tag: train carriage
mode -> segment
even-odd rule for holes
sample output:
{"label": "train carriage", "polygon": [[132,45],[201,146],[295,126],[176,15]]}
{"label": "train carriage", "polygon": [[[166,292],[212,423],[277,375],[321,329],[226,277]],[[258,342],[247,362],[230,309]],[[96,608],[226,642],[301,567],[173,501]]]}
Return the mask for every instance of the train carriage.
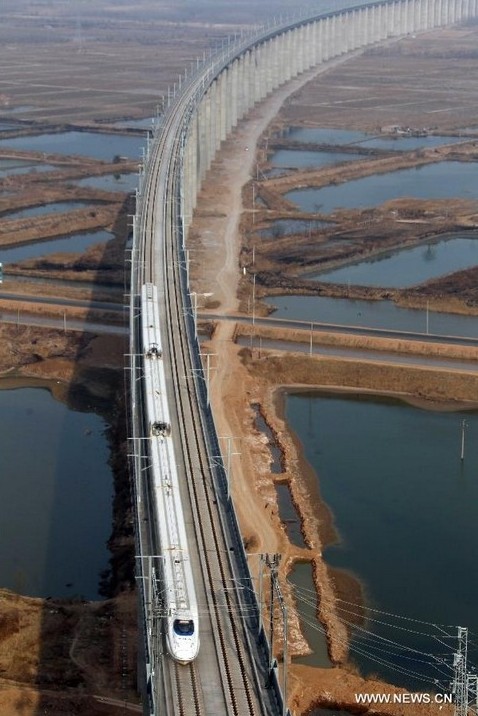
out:
{"label": "train carriage", "polygon": [[159,322],[159,310],[157,288],[152,284],[144,284],[141,294],[141,317],[143,352],[143,366],[146,419],[150,450],[150,469],[156,514],[155,524],[157,529],[161,555],[159,569],[161,576],[161,591],[166,629],[166,641],[169,654],[180,663],[187,663],[196,658],[199,648],[198,614],[192,569],[189,557],[185,525],[175,458],[166,388],[166,379],[162,351],[162,345]]}

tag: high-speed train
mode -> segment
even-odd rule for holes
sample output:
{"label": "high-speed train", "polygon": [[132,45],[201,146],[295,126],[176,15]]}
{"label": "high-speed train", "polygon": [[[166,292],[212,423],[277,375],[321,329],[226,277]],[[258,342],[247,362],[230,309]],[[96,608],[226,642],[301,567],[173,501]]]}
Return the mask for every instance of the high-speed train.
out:
{"label": "high-speed train", "polygon": [[191,564],[190,561],[171,430],[170,415],[168,406],[159,319],[158,295],[156,286],[150,283],[142,285],[141,298],[141,318],[143,365],[146,423],[150,457],[150,477],[156,517],[155,523],[159,539],[160,554],[159,567],[161,578],[160,591],[164,613],[167,650],[173,659],[181,663],[187,663],[195,659],[199,650],[198,610]]}

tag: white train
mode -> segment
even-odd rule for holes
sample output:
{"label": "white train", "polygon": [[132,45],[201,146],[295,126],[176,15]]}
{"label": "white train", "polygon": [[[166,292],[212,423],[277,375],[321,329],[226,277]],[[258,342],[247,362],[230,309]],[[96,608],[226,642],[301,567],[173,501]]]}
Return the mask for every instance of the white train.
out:
{"label": "white train", "polygon": [[141,301],[144,386],[148,443],[150,447],[150,476],[153,482],[151,491],[154,497],[160,550],[161,591],[164,613],[167,649],[172,658],[184,664],[197,658],[199,647],[198,612],[192,569],[190,562],[171,431],[170,415],[168,406],[159,319],[159,308],[156,285],[146,283],[142,286]]}

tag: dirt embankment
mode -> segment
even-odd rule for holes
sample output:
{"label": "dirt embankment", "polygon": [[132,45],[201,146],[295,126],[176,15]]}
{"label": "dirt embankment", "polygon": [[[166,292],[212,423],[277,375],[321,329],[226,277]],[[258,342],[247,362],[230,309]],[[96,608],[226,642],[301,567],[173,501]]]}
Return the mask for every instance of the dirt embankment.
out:
{"label": "dirt embankment", "polygon": [[[134,201],[130,193],[103,190],[75,185],[72,181],[86,177],[135,172],[138,166],[137,162],[119,159],[112,162],[99,161],[86,157],[47,155],[37,152],[21,152],[0,150],[0,158],[20,158],[29,162],[54,163],[57,170],[42,172],[32,171],[0,178],[0,188],[6,193],[0,200],[0,247],[20,246],[24,244],[39,243],[37,254],[41,255],[41,242],[61,237],[72,237],[72,250],[44,257],[3,264],[4,275],[49,279],[57,279],[90,283],[99,287],[103,284],[115,284],[124,289],[124,255],[127,238],[130,232],[129,217],[134,211]],[[105,243],[99,236],[99,243],[82,252],[74,249],[74,241],[77,234],[97,231],[102,229],[111,233],[111,239]],[[31,216],[15,217],[15,212],[36,207],[46,207],[32,220]],[[36,283],[36,293],[47,295],[52,291],[51,285]],[[64,211],[48,211],[48,204],[65,203]]]}
{"label": "dirt embankment", "polygon": [[276,341],[285,341],[310,345],[311,337],[313,346],[319,345],[343,347],[352,349],[389,352],[399,354],[418,355],[436,358],[472,361],[478,361],[478,348],[473,346],[436,343],[421,341],[365,336],[356,336],[349,334],[317,331],[313,332],[306,330],[270,327],[256,325],[253,331],[250,324],[236,324],[235,339],[241,336],[253,336],[256,349],[258,338]]}
{"label": "dirt embankment", "polygon": [[[419,168],[426,165],[444,161],[461,161],[466,162],[478,160],[478,144],[476,140],[464,140],[463,143],[447,145],[428,149],[421,149],[405,152],[388,153],[385,157],[372,158],[323,167],[319,169],[299,170],[283,177],[265,179],[258,185],[259,197],[263,187],[272,192],[282,195],[288,191],[312,187],[318,188],[330,185],[337,185],[348,181],[373,175],[378,175],[409,168]],[[265,165],[264,171],[269,167]]]}
{"label": "dirt embankment", "polygon": [[[394,250],[416,246],[458,231],[467,232],[470,238],[476,238],[478,223],[478,203],[463,199],[434,200],[396,199],[370,209],[337,211],[330,215],[308,214],[295,209],[287,211],[282,208],[257,212],[253,221],[251,209],[242,216],[241,227],[244,241],[240,259],[242,266],[255,273],[257,297],[279,294],[306,294],[354,298],[387,299],[419,305],[422,297],[435,301],[438,311],[449,299],[451,310],[465,312],[476,307],[476,294],[473,289],[476,269],[472,268],[425,282],[419,286],[405,289],[375,288],[350,284],[345,285],[321,283],[319,276],[310,281],[308,274],[339,267],[351,262],[375,258]],[[284,219],[300,221],[310,229],[269,238],[260,237],[263,230],[270,230],[275,221]],[[250,292],[250,275],[242,278],[242,292]],[[245,200],[250,204],[251,187],[244,190]]]}

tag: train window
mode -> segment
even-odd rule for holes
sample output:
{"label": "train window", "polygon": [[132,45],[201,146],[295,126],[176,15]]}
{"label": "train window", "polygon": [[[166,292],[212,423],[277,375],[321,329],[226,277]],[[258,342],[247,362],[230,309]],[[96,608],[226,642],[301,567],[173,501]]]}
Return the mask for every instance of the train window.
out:
{"label": "train window", "polygon": [[193,620],[184,620],[176,619],[173,624],[173,628],[175,633],[181,636],[192,636],[194,633],[194,624]]}

